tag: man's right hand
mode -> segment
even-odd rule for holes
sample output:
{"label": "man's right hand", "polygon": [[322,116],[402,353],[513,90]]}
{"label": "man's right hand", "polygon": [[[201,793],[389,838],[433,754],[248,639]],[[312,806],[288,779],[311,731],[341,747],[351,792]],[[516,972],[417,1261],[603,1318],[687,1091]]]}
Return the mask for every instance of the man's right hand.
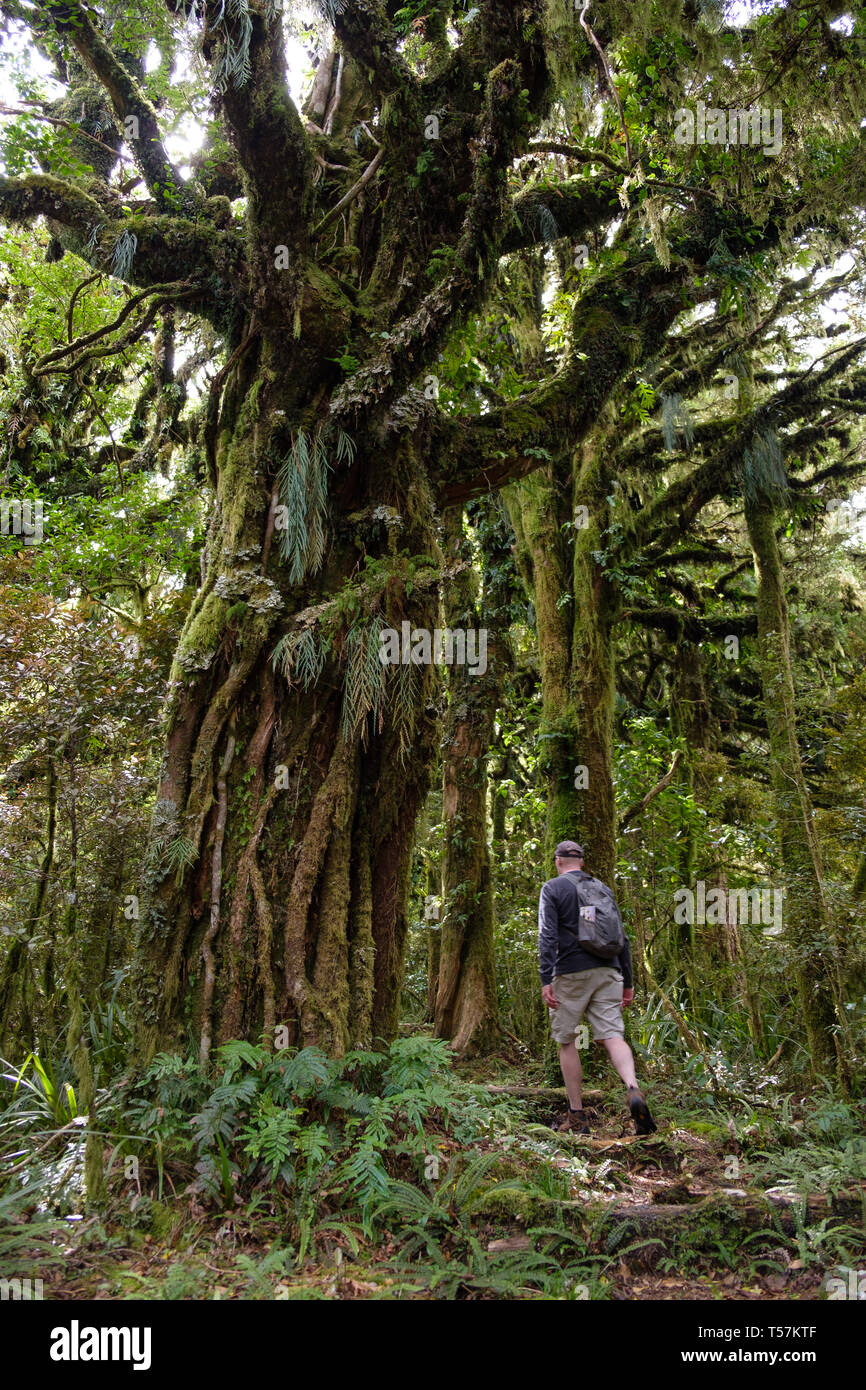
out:
{"label": "man's right hand", "polygon": [[558,1009],[558,1001],[555,994],[552,983],[542,986],[541,994],[543,1001],[549,1008]]}

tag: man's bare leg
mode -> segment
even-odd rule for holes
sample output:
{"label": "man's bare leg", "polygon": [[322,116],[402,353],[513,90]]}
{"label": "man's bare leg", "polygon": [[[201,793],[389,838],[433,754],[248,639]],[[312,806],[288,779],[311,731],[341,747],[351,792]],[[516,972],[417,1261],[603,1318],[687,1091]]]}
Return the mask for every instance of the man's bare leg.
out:
{"label": "man's bare leg", "polygon": [[559,1058],[561,1070],[567,1093],[569,1105],[572,1110],[580,1110],[582,1106],[582,1067],[579,1054],[574,1042],[560,1046]]}
{"label": "man's bare leg", "polygon": [[627,1087],[636,1088],[637,1086],[633,1054],[629,1046],[621,1036],[613,1036],[601,1040],[615,1068]]}
{"label": "man's bare leg", "polygon": [[637,1085],[633,1055],[631,1049],[622,1037],[614,1036],[601,1040],[612,1062],[628,1089],[627,1097],[630,1112],[635,1123],[636,1134],[646,1135],[656,1131],[657,1127],[648,1107],[643,1093]]}

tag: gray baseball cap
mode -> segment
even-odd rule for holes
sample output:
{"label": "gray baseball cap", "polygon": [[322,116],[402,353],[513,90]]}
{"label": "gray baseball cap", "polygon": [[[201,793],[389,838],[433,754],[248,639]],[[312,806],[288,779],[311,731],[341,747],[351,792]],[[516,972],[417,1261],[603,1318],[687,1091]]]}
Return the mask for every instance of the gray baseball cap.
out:
{"label": "gray baseball cap", "polygon": [[582,847],[574,841],[563,841],[558,844],[555,851],[555,857],[560,858],[584,858],[584,852]]}

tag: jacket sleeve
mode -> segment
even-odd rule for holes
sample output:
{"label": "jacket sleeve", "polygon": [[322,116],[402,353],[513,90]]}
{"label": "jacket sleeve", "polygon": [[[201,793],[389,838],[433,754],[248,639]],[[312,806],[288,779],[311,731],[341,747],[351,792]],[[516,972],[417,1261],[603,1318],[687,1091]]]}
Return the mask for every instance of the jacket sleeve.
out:
{"label": "jacket sleeve", "polygon": [[633,975],[629,941],[626,935],[624,948],[620,953],[618,959],[623,976],[623,989],[629,989],[633,988]]}
{"label": "jacket sleeve", "polygon": [[558,952],[559,938],[558,912],[556,903],[551,892],[549,883],[545,883],[542,887],[539,900],[538,923],[538,946],[540,975],[542,985],[550,984],[554,977]]}

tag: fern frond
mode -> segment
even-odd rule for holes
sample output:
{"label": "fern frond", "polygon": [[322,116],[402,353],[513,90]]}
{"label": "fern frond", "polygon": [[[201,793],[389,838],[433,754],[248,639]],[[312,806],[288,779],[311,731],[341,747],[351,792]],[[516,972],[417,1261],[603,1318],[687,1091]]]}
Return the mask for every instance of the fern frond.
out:
{"label": "fern frond", "polygon": [[166,869],[175,872],[178,885],[182,885],[185,870],[193,865],[198,857],[198,852],[194,843],[183,835],[179,835],[166,846],[163,852],[163,857]]}
{"label": "fern frond", "polygon": [[219,0],[220,9],[216,18],[211,20],[211,29],[222,29],[222,52],[214,70],[214,81],[218,92],[224,93],[230,84],[236,89],[244,88],[251,76],[250,47],[253,27],[247,0]]}
{"label": "fern frond", "polygon": [[271,663],[274,670],[280,670],[286,679],[290,680],[295,650],[300,639],[300,633],[286,633],[278,642],[272,654]]}
{"label": "fern frond", "polygon": [[339,430],[337,438],[336,454],[338,463],[343,464],[351,464],[354,460],[356,453],[356,446],[354,440],[347,434],[343,430]]}
{"label": "fern frond", "polygon": [[325,551],[325,517],[327,508],[329,461],[319,436],[299,430],[292,442],[292,447],[279,472],[278,485],[280,502],[287,510],[287,526],[279,532],[281,557],[289,563],[289,577],[292,584],[300,583],[306,574],[315,572],[321,567]]}
{"label": "fern frond", "polygon": [[319,643],[313,630],[307,627],[300,635],[296,644],[294,662],[297,680],[307,690],[316,684],[324,666],[325,658],[325,650]]}
{"label": "fern frond", "polygon": [[415,713],[417,672],[413,663],[396,667],[396,676],[392,689],[392,704],[395,727],[398,734],[401,760],[408,756],[411,746],[414,729]]}
{"label": "fern frond", "polygon": [[124,230],[115,244],[113,255],[111,274],[122,281],[127,279],[131,270],[132,264],[138,245],[138,238],[134,233]]}

